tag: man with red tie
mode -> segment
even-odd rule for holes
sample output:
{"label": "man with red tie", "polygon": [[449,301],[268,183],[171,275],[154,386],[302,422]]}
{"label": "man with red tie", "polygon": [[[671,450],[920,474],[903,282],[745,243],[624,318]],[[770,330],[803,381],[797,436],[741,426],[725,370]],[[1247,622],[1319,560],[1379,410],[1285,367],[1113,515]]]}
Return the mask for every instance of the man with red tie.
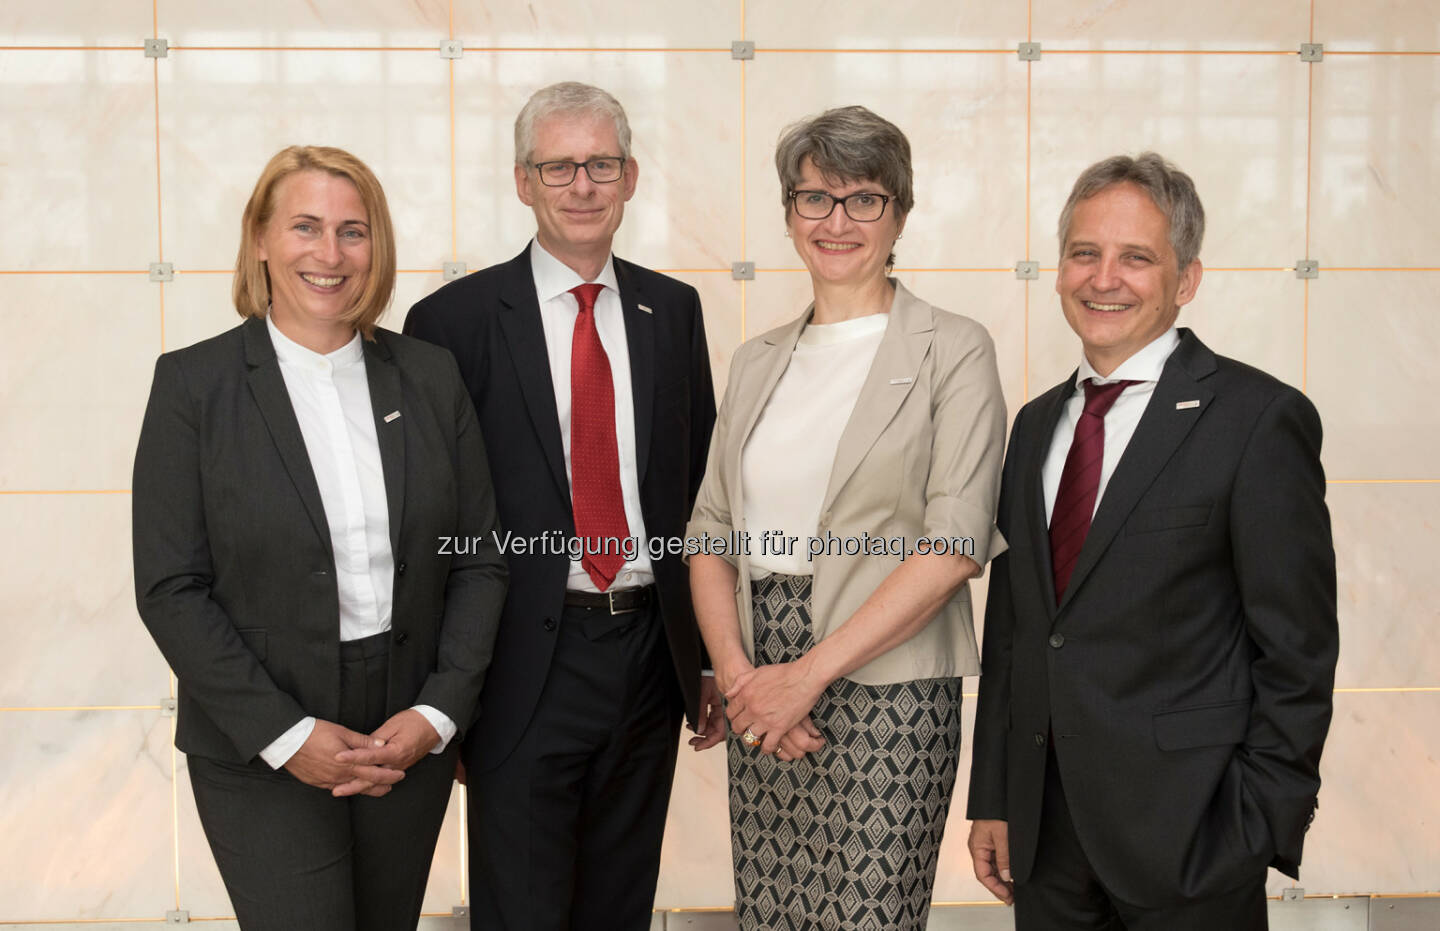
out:
{"label": "man with red tie", "polygon": [[1000,900],[1014,903],[1017,930],[1126,929],[1133,931],[1247,931],[1266,927],[1266,866],[1297,877],[1305,831],[1314,813],[1338,647],[1334,557],[1320,460],[1321,421],[1304,394],[1251,367],[1214,354],[1175,320],[1200,285],[1203,210],[1191,179],[1155,153],[1103,160],[1081,174],[1061,215],[1058,292],[1065,317],[1083,344],[1079,370],[1017,414],[1005,463],[997,521],[1011,548],[994,563],[988,595],[968,810],[975,874]]}
{"label": "man with red tie", "polygon": [[510,571],[509,592],[478,716],[462,750],[468,777],[472,927],[479,930],[641,929],[649,927],[682,711],[691,722],[696,750],[712,746],[725,736],[721,704],[710,677],[702,677],[702,648],[691,610],[686,568],[665,541],[681,537],[702,476],[716,410],[699,299],[694,288],[612,256],[611,243],[639,177],[624,110],[610,94],[591,86],[563,82],[533,94],[515,121],[517,195],[536,213],[537,235],[515,259],[462,278],[414,305],[403,329],[453,351],[475,404],[487,446]]}

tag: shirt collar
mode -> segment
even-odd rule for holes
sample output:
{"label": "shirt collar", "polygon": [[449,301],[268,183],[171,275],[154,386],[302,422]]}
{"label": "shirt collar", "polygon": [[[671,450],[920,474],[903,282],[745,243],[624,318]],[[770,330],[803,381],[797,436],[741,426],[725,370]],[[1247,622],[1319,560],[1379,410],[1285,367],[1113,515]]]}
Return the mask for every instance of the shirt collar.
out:
{"label": "shirt collar", "polygon": [[343,346],[327,354],[318,353],[299,344],[284,335],[274,323],[271,315],[267,314],[266,323],[276,355],[281,363],[291,365],[302,371],[327,372],[361,362],[363,358],[363,348],[359,332],[354,333],[351,340]]}
{"label": "shirt collar", "polygon": [[1085,380],[1092,379],[1099,385],[1121,380],[1144,382],[1158,382],[1166,362],[1180,342],[1177,327],[1172,327],[1124,361],[1109,376],[1101,376],[1093,368],[1083,353],[1076,376],[1076,387],[1081,386]]}
{"label": "shirt collar", "polygon": [[[531,242],[530,259],[538,301],[542,305],[579,285],[586,283],[577,273],[543,248],[536,239]],[[618,293],[618,284],[615,272],[612,252],[594,282]]]}

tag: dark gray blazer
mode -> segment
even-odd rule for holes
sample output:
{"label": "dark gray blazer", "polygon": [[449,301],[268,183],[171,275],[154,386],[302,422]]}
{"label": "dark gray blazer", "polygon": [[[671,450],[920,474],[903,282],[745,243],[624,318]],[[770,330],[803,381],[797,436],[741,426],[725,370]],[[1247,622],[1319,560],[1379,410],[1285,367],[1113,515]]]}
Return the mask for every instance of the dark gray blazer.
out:
{"label": "dark gray blazer", "polygon": [[[249,761],[305,714],[334,721],[339,703],[339,614],[337,584],[329,531],[316,481],[264,320],[251,319],[229,332],[159,358],[137,452],[133,484],[133,540],[138,611],[179,680],[176,746],[184,752],[235,762]],[[450,354],[420,341],[379,329],[363,346],[387,495],[395,568],[387,714],[420,703],[436,707],[463,729],[470,723],[487,668],[506,586],[506,569],[489,536],[497,522],[485,451],[469,398]],[[483,538],[464,555],[440,555],[440,537]]]}
{"label": "dark gray blazer", "polygon": [[1320,454],[1321,425],[1314,407],[1300,392],[1249,366],[1217,356],[1186,329],[1101,500],[1068,588],[1056,607],[1040,470],[1075,375],[1023,407],[1015,422],[1004,468],[998,523],[1011,548],[994,563],[988,595],[968,817],[1008,820],[1012,873],[1024,883],[1034,863],[1050,733],[1076,830],[1100,879],[1118,898],[1143,907],[1158,907],[1230,891],[1274,866],[1295,877],[1319,786],[1319,760],[1331,717],[1333,676],[1338,652],[1335,567]]}

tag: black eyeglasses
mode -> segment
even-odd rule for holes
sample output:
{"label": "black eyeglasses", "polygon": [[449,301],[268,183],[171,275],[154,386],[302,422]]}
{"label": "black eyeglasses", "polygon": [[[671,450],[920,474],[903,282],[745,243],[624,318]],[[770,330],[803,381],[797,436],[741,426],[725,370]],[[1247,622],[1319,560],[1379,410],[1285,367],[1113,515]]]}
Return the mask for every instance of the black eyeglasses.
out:
{"label": "black eyeglasses", "polygon": [[839,198],[823,191],[809,190],[797,190],[789,193],[788,198],[793,202],[796,213],[802,218],[814,220],[824,220],[832,214],[837,204],[841,205],[849,218],[858,222],[872,222],[880,219],[891,196],[872,192],[858,192]]}
{"label": "black eyeglasses", "polygon": [[547,186],[558,187],[567,186],[573,182],[579,169],[583,167],[590,181],[594,183],[612,183],[619,180],[623,174],[625,159],[621,157],[607,157],[595,157],[584,162],[561,160],[532,163],[542,183]]}

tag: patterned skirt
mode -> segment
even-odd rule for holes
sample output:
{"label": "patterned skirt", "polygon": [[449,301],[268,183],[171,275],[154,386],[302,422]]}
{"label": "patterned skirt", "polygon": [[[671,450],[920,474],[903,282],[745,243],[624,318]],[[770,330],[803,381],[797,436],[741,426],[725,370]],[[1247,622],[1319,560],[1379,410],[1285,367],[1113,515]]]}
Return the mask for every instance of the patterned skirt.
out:
{"label": "patterned skirt", "polygon": [[[955,781],[961,734],[961,678],[945,678],[867,687],[842,678],[827,688],[812,711],[812,719],[826,739],[822,749],[790,763],[748,747],[732,732],[728,747],[731,836],[736,878],[736,914],[742,930],[908,931],[926,926],[942,835]],[[752,599],[756,665],[793,661],[815,645],[810,623],[811,577],[774,575],[754,582]]]}

